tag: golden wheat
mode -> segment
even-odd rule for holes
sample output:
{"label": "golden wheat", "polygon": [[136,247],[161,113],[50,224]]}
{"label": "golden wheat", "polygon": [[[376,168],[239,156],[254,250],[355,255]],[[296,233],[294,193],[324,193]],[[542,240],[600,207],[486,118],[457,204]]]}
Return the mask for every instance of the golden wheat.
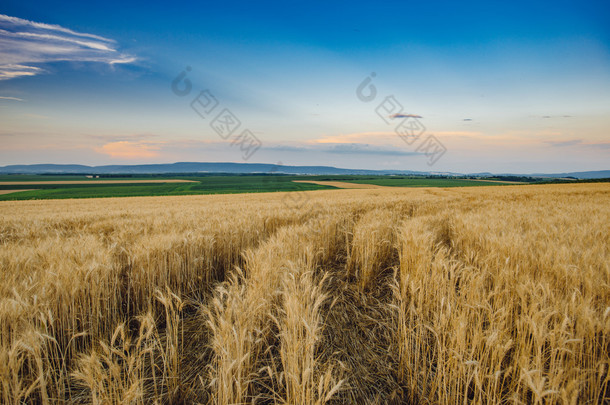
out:
{"label": "golden wheat", "polygon": [[0,202],[0,402],[8,404],[35,403],[147,404],[152,403],[267,403],[290,404],[355,403],[601,403],[610,401],[610,190],[607,184],[570,185],[482,187],[454,189],[399,189],[337,190],[266,194],[8,202]]}

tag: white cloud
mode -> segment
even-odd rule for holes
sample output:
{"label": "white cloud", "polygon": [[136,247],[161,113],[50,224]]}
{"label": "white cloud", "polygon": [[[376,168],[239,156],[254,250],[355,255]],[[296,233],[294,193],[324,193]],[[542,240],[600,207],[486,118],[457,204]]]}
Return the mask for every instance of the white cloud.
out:
{"label": "white cloud", "polygon": [[26,76],[33,76],[44,72],[43,68],[37,66],[48,62],[67,61],[92,62],[104,63],[112,65],[122,63],[133,63],[136,59],[133,55],[123,54],[116,49],[114,40],[93,34],[77,32],[61,26],[36,22],[0,14],[0,80],[6,80]]}
{"label": "white cloud", "polygon": [[118,59],[114,59],[109,61],[108,63],[112,65],[117,64],[126,64],[135,62],[138,59],[135,57],[123,57],[125,58]]}
{"label": "white cloud", "polygon": [[101,41],[110,42],[114,42],[114,40],[108,39],[97,35],[85,33],[80,33],[57,25],[34,22],[29,20],[9,16],[0,14],[0,24],[6,23],[15,26],[22,26],[31,27],[36,29],[40,29],[48,31],[52,31],[61,32],[66,34],[95,39]]}
{"label": "white cloud", "polygon": [[37,67],[21,65],[17,64],[0,64],[0,80],[4,80],[24,76],[33,76],[43,71]]}
{"label": "white cloud", "polygon": [[0,100],[4,100],[15,101],[23,102],[24,100],[20,98],[14,97],[4,96],[0,96]]}

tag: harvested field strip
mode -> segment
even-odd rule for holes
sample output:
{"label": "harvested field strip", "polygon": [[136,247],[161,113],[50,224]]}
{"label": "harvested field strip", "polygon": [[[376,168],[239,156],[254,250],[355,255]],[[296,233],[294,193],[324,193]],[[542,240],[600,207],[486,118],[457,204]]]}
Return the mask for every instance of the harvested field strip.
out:
{"label": "harvested field strip", "polygon": [[29,191],[36,190],[34,189],[19,189],[17,190],[0,190],[0,195],[5,194],[15,193],[16,192]]}
{"label": "harvested field strip", "polygon": [[497,180],[489,179],[469,179],[470,181],[487,182],[496,183],[513,184],[517,185],[522,184],[527,184],[527,183],[516,181]]}
{"label": "harvested field strip", "polygon": [[346,189],[374,189],[385,188],[387,187],[371,184],[361,184],[345,182],[337,181],[313,181],[297,180],[293,180],[293,182],[298,183],[308,183],[328,186]]}

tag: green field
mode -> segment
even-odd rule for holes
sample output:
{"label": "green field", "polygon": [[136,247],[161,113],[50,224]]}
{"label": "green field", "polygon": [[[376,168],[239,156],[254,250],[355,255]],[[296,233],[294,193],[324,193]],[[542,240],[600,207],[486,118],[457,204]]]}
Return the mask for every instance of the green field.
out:
{"label": "green field", "polygon": [[111,197],[147,196],[245,193],[287,191],[298,191],[322,189],[329,189],[333,187],[312,184],[292,183],[298,176],[258,175],[186,176],[148,176],[141,176],[130,178],[113,177],[109,178],[102,178],[98,180],[144,180],[177,179],[195,181],[191,183],[150,183],[142,184],[134,183],[112,184],[96,184],[96,179],[90,179],[91,184],[37,184],[37,182],[52,181],[78,181],[89,180],[82,176],[14,176],[0,176],[0,181],[7,182],[33,182],[30,184],[0,185],[0,190],[17,190],[22,189],[26,191],[0,195],[0,200],[54,199]]}
{"label": "green field", "polygon": [[[501,185],[506,183],[496,182],[487,182],[463,179],[412,177],[343,175],[339,176],[319,175],[304,176],[290,175],[183,175],[167,176],[161,175],[113,176],[102,176],[98,179],[89,179],[84,176],[68,175],[0,175],[0,182],[23,182],[32,184],[16,184],[0,185],[0,190],[29,190],[0,195],[0,200],[56,199],[79,198],[180,195],[247,193],[286,191],[301,191],[335,188],[330,186],[302,183],[294,183],[293,180],[314,180],[339,181],[397,187],[456,187]],[[170,179],[189,180],[193,183],[135,183],[138,180],[168,180]],[[91,184],[44,184],[52,181],[86,181]],[[109,180],[135,181],[119,184],[102,184],[98,181]]]}

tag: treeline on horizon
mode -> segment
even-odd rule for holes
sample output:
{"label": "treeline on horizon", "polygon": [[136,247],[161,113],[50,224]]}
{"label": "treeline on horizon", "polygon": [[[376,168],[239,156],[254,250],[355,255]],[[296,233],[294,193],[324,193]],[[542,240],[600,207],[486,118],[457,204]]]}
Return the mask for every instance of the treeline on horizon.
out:
{"label": "treeline on horizon", "polygon": [[269,173],[242,173],[208,172],[162,173],[111,173],[99,174],[84,172],[82,173],[41,173],[37,174],[25,173],[20,173],[0,174],[0,176],[15,177],[27,177],[32,178],[39,177],[55,177],[70,178],[90,176],[97,179],[131,179],[154,178],[199,177],[233,176],[240,177],[265,176],[274,177],[288,177],[301,178],[306,177],[313,180],[328,181],[353,180],[370,180],[387,178],[398,179],[450,179],[508,181],[514,182],[548,184],[553,183],[587,183],[610,182],[610,178],[590,179],[580,179],[572,176],[568,176],[561,178],[509,175],[482,176],[468,175],[439,175],[435,174],[425,175],[412,174],[404,175],[389,174],[371,175],[331,175],[309,174]]}

